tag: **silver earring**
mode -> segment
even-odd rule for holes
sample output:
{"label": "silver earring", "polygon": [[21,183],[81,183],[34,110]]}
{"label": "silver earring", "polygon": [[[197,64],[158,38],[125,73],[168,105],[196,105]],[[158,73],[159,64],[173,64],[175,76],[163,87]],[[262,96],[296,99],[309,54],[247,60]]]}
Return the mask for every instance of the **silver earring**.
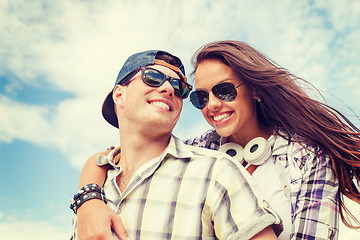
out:
{"label": "silver earring", "polygon": [[256,101],[260,103],[261,102],[261,98],[259,97],[255,99],[257,100]]}

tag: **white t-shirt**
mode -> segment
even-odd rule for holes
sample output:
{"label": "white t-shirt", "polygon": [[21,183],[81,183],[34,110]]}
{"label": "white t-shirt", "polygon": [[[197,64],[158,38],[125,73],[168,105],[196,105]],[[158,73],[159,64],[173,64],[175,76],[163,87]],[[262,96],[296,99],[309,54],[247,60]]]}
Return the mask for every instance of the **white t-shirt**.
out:
{"label": "white t-shirt", "polygon": [[291,199],[286,195],[289,194],[288,189],[286,182],[284,173],[282,173],[280,168],[276,166],[272,157],[270,159],[261,165],[259,165],[253,173],[252,176],[255,180],[264,197],[268,202],[271,208],[274,209],[281,219],[283,223],[284,230],[277,238],[281,240],[286,240],[290,239],[291,229],[292,229],[291,214],[291,207],[289,199]]}

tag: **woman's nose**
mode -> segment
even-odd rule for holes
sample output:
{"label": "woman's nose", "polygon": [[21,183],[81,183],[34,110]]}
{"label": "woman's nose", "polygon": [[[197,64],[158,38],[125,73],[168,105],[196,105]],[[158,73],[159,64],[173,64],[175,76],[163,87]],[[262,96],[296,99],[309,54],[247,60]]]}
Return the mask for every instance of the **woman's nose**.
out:
{"label": "woman's nose", "polygon": [[221,100],[216,97],[215,96],[211,91],[209,94],[209,99],[207,104],[207,108],[212,111],[215,111],[219,109],[222,105],[222,100]]}

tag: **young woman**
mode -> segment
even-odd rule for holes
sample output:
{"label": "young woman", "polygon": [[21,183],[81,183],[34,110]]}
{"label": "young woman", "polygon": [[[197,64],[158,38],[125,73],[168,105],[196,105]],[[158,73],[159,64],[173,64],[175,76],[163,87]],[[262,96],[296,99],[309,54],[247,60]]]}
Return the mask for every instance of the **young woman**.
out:
{"label": "young woman", "polygon": [[[335,109],[308,96],[299,84],[308,82],[295,76],[279,66],[247,44],[237,41],[220,41],[207,44],[198,50],[193,57],[196,90],[189,97],[195,107],[201,110],[206,120],[215,129],[185,143],[218,150],[230,145],[240,150],[240,146],[244,147],[244,165],[252,175],[272,207],[281,216],[285,229],[278,239],[337,239],[339,215],[347,227],[356,227],[350,224],[349,218],[360,224],[347,209],[343,200],[344,195],[360,204],[359,184],[360,180],[360,131],[345,116]],[[96,236],[101,236],[112,227],[120,236],[125,230],[113,222],[120,220],[107,210],[105,204],[97,200],[91,200],[78,210],[78,230],[87,231]],[[101,185],[105,177],[105,169],[95,166],[93,157],[86,164],[80,179],[80,186],[93,182]],[[255,162],[248,145],[266,147],[271,154],[266,157],[256,156]]]}

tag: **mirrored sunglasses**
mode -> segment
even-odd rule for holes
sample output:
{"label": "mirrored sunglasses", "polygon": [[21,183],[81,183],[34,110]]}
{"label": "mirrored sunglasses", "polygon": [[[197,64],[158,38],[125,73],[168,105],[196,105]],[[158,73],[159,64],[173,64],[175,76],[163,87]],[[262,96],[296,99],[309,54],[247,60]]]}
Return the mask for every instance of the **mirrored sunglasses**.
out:
{"label": "mirrored sunglasses", "polygon": [[193,87],[182,79],[174,78],[167,75],[156,69],[149,67],[141,67],[135,71],[130,75],[125,78],[127,79],[119,84],[124,85],[127,83],[129,79],[136,75],[137,72],[141,70],[142,72],[142,78],[143,82],[149,86],[154,87],[160,87],[167,80],[169,81],[171,86],[173,87],[175,96],[177,96],[183,99],[187,98],[192,88]]}
{"label": "mirrored sunglasses", "polygon": [[[233,101],[237,97],[237,93],[236,89],[245,83],[245,82],[242,83],[235,87],[234,83],[228,82],[222,82],[212,87],[211,91],[214,95],[214,96],[223,101],[229,102]],[[191,102],[194,106],[195,107],[199,109],[203,109],[205,107],[209,100],[209,93],[207,90],[203,89],[198,89],[200,90],[193,91],[190,95],[190,100]]]}

